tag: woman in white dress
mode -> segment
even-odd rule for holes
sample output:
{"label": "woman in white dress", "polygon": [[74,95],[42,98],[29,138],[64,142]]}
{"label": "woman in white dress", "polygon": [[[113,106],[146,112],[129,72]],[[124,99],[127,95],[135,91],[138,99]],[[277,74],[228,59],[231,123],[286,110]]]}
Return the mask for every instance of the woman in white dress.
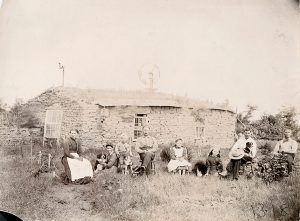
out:
{"label": "woman in white dress", "polygon": [[180,138],[175,141],[175,146],[170,148],[170,155],[171,159],[167,166],[169,172],[176,172],[177,168],[180,167],[187,167],[190,172],[190,170],[192,165],[188,161],[187,149],[184,147],[182,145],[183,142],[181,138]]}

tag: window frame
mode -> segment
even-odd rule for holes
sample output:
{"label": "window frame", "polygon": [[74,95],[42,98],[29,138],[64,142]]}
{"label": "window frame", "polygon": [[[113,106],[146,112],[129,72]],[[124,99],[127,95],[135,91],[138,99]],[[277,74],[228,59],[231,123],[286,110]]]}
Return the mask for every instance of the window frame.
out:
{"label": "window frame", "polygon": [[[142,131],[143,127],[147,124],[148,117],[147,114],[135,114],[133,124],[134,129],[133,132],[133,141],[136,141],[138,137],[140,137],[142,135]],[[140,134],[139,136],[136,134]]]}
{"label": "window frame", "polygon": [[205,137],[205,132],[206,128],[205,125],[196,125],[195,130],[195,139],[204,139]]}

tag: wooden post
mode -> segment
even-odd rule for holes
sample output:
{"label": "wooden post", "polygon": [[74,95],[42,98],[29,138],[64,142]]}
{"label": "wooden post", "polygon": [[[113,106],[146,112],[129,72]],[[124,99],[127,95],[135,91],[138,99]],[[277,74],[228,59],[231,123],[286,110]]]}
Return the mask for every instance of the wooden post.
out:
{"label": "wooden post", "polygon": [[43,152],[39,151],[38,158],[38,164],[41,164],[42,160],[42,153]]}
{"label": "wooden post", "polygon": [[32,165],[33,151],[33,145],[32,138],[30,138],[30,161]]}
{"label": "wooden post", "polygon": [[50,171],[50,166],[51,158],[51,154],[49,152],[48,157],[48,167]]}
{"label": "wooden post", "polygon": [[21,141],[20,145],[21,144],[20,146],[22,159],[24,157],[23,150],[23,143]]}

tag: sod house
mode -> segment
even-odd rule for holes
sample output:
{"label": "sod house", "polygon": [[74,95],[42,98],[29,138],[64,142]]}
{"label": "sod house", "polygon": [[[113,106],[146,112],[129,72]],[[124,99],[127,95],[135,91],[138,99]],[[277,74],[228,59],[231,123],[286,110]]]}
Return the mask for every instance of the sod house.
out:
{"label": "sod house", "polygon": [[[179,137],[180,137],[186,142],[215,145],[224,148],[230,148],[234,140],[234,136],[236,117],[235,113],[227,107],[222,107],[210,104],[211,103],[197,101],[186,98],[163,93],[140,91],[128,91],[100,90],[56,87],[48,90],[27,102],[25,107],[30,108],[40,120],[43,125],[47,111],[56,110],[61,111],[61,115],[58,117],[61,124],[59,128],[61,136],[67,135],[70,129],[77,128],[80,132],[84,148],[101,147],[104,142],[117,140],[119,135],[124,132],[128,134],[133,141],[141,135],[142,127],[147,124],[150,128],[151,134],[156,137],[159,143],[168,143]],[[51,132],[51,126],[55,128],[55,124],[47,126]]]}

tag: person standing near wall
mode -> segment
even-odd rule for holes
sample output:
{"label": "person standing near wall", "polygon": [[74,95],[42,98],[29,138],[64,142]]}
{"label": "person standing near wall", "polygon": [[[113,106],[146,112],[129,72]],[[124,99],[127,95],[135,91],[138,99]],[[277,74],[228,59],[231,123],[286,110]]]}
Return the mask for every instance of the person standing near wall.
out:
{"label": "person standing near wall", "polygon": [[296,152],[297,152],[298,145],[296,141],[291,138],[292,134],[292,130],[287,128],[284,132],[284,138],[276,144],[276,145],[273,152],[274,155],[283,154],[287,155],[288,169],[288,170],[289,175],[292,171],[292,167]]}
{"label": "person standing near wall", "polygon": [[146,125],[143,129],[143,136],[139,137],[136,142],[135,149],[140,156],[141,162],[142,160],[141,169],[141,173],[144,173],[146,170],[146,174],[150,174],[151,166],[151,161],[154,160],[155,156],[155,152],[156,152],[158,147],[157,140],[153,137],[149,135],[150,128],[147,126]]}

